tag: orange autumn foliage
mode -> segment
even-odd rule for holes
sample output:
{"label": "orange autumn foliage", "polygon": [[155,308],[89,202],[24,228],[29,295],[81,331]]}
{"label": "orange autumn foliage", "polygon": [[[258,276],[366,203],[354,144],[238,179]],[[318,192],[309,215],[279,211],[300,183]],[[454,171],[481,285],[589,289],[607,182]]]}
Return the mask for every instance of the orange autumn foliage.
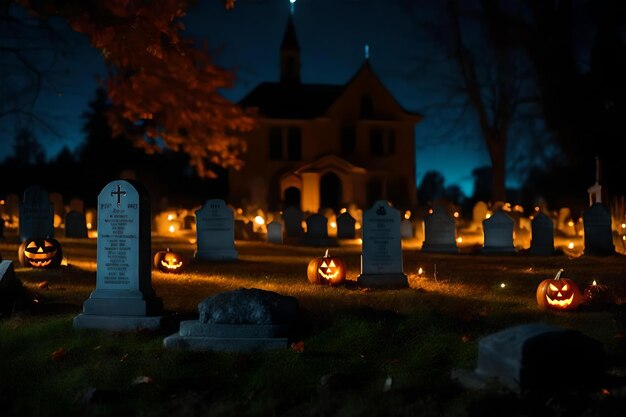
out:
{"label": "orange autumn foliage", "polygon": [[[184,26],[181,21],[188,2],[180,0],[141,1],[133,0],[95,0],[87,2],[77,0],[40,2],[32,0],[22,0],[24,4],[35,12],[46,15],[56,14],[66,18],[73,29],[88,36],[92,45],[99,49],[109,68],[107,87],[112,104],[108,119],[115,135],[123,134],[133,139],[135,144],[149,152],[161,151],[166,148],[188,154],[192,164],[201,176],[211,176],[210,163],[237,169],[242,166],[241,153],[246,151],[246,144],[240,134],[256,127],[255,117],[223,97],[219,90],[232,86],[235,74],[213,64],[207,49],[182,36]],[[234,0],[226,0],[225,7],[234,7]]]}

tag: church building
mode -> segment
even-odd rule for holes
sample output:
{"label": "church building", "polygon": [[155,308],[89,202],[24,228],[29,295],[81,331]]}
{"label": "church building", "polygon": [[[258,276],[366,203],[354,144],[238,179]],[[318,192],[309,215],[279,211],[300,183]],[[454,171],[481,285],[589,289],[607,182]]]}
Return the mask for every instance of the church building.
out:
{"label": "church building", "polygon": [[376,75],[367,58],[351,79],[342,85],[316,84],[302,84],[300,77],[300,49],[292,17],[290,14],[280,50],[280,82],[262,82],[239,102],[243,107],[254,109],[259,116],[259,127],[247,135],[248,151],[243,157],[245,164],[242,170],[230,173],[230,201],[235,204],[250,205],[267,210],[278,210],[293,204],[305,212],[315,213],[325,208],[338,209],[352,204],[364,210],[379,198],[389,200],[398,208],[414,208],[416,204],[414,126],[423,118],[418,114],[406,111],[390,93]]}

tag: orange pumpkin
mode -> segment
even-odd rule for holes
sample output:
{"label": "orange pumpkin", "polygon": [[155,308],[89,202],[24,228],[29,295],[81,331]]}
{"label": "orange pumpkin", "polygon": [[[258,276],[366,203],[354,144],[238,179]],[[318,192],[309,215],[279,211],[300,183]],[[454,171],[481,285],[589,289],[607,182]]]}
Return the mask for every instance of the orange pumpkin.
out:
{"label": "orange pumpkin", "polygon": [[62,261],[62,249],[60,244],[57,240],[50,238],[43,239],[29,239],[24,241],[18,248],[18,258],[21,265],[25,267],[47,269],[59,267]]}
{"label": "orange pumpkin", "polygon": [[308,264],[307,275],[309,281],[314,284],[335,286],[339,286],[345,281],[346,271],[344,262],[339,258],[331,256],[328,249],[327,249],[324,256],[312,259]]}
{"label": "orange pumpkin", "polygon": [[539,307],[543,309],[549,309],[563,311],[567,311],[576,310],[581,302],[582,295],[579,288],[575,282],[570,279],[560,277],[564,269],[560,269],[554,278],[543,280],[539,285],[536,292],[536,296]]}
{"label": "orange pumpkin", "polygon": [[154,265],[156,269],[162,272],[169,273],[180,273],[185,269],[187,265],[187,261],[185,257],[178,253],[171,251],[169,247],[164,251],[160,251],[155,254],[153,261]]}

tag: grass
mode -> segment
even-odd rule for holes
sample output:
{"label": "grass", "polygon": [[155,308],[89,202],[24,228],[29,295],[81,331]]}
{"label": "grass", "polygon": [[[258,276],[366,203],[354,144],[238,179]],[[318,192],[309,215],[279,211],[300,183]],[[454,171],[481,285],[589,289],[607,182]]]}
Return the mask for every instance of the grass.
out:
{"label": "grass", "polygon": [[[360,247],[344,245],[332,251],[343,258],[348,268],[348,284],[337,289],[309,285],[304,274],[308,260],[323,253],[321,249],[273,245],[257,242],[237,242],[240,260],[229,263],[192,264],[185,274],[175,276],[153,271],[153,287],[175,319],[194,318],[199,301],[217,292],[243,287],[267,289],[298,298],[302,314],[294,339],[304,341],[303,353],[290,349],[257,353],[182,352],[162,349],[162,338],[176,331],[176,323],[157,333],[113,333],[73,329],[71,322],[95,286],[95,241],[60,239],[69,264],[56,271],[38,271],[16,267],[16,274],[37,297],[40,303],[0,322],[0,415],[67,416],[134,415],[157,416],[229,415],[341,416],[399,415],[452,416],[479,415],[620,415],[626,405],[626,340],[626,315],[622,304],[605,311],[586,309],[568,313],[546,313],[536,309],[535,290],[541,280],[553,276],[559,268],[583,287],[595,279],[626,296],[625,257],[591,258],[456,255],[434,255],[407,248],[403,254],[410,290],[363,291],[355,283],[360,267]],[[496,387],[482,391],[464,390],[450,377],[454,369],[475,367],[478,338],[509,326],[538,321],[576,329],[603,342],[609,361],[608,393],[569,393],[564,396],[515,396]],[[182,239],[153,239],[154,251],[168,247],[192,257],[194,247]],[[4,259],[16,260],[17,242],[3,242],[0,247]],[[37,286],[47,280],[47,290]]]}

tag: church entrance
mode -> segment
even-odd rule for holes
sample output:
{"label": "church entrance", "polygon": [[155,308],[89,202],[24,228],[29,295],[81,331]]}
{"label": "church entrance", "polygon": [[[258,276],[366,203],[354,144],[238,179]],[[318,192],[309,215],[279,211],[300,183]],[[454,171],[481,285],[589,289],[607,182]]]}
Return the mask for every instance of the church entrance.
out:
{"label": "church entrance", "polygon": [[290,187],[284,190],[284,208],[291,206],[293,206],[300,209],[301,205],[301,192],[298,188],[294,187]]}
{"label": "church entrance", "polygon": [[320,208],[330,208],[337,212],[339,211],[343,196],[342,183],[339,177],[334,172],[328,172],[321,177],[320,186]]}

